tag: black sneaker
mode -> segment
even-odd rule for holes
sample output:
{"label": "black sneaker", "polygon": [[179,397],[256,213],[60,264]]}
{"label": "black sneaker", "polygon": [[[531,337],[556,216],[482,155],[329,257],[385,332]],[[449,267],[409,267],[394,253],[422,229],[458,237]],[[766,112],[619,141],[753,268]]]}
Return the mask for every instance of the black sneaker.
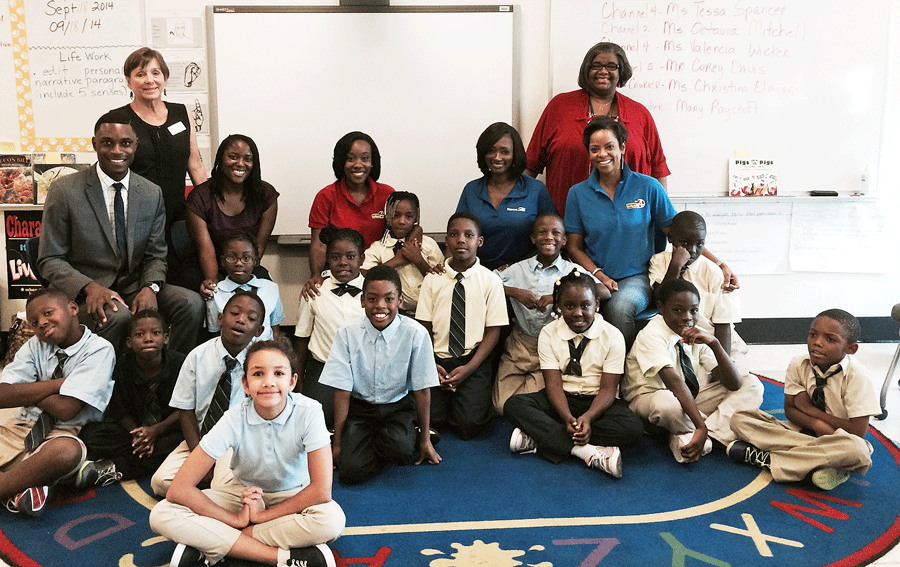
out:
{"label": "black sneaker", "polygon": [[[28,517],[36,517],[42,514],[46,508],[52,496],[50,486],[36,486],[23,491],[14,498],[12,505],[18,513]],[[13,509],[8,506],[8,509]]]}
{"label": "black sneaker", "polygon": [[[435,446],[439,443],[441,438],[439,433],[433,428],[429,428],[429,432],[430,440],[433,446]],[[417,433],[421,432],[421,428],[417,426],[416,431]]]}
{"label": "black sneaker", "polygon": [[737,462],[751,465],[763,469],[770,470],[770,452],[762,450],[755,446],[739,440],[730,443],[727,447],[726,452],[731,459]]}
{"label": "black sneaker", "polygon": [[108,460],[101,460],[93,461],[87,460],[82,465],[77,472],[74,483],[75,488],[82,489],[93,486],[107,486],[120,480],[123,474],[118,472],[114,463]]}
{"label": "black sneaker", "polygon": [[173,553],[169,566],[172,567],[187,567],[195,565],[201,562],[203,557],[199,550],[190,546],[183,544],[177,544]]}
{"label": "black sneaker", "polygon": [[336,567],[336,563],[332,552],[328,546],[324,544],[300,548],[294,548],[290,549],[290,559],[285,563],[279,563],[277,567]]}

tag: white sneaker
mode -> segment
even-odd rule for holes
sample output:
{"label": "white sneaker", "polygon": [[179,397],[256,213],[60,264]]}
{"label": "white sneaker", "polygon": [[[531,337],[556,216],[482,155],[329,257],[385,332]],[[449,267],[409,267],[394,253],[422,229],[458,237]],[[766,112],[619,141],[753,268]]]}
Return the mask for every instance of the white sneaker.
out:
{"label": "white sneaker", "polygon": [[519,428],[515,428],[512,433],[510,441],[510,450],[514,453],[532,453],[536,452],[536,445],[533,439],[527,435]]}
{"label": "white sneaker", "polygon": [[616,478],[621,478],[623,473],[622,466],[622,462],[620,449],[614,446],[610,447],[599,446],[594,454],[588,459],[586,459],[586,464],[591,468],[605,472]]}
{"label": "white sneaker", "polygon": [[832,468],[822,468],[813,472],[811,479],[814,485],[823,490],[832,490],[849,479],[850,473],[844,469]]}
{"label": "white sneaker", "polygon": [[[692,440],[693,436],[693,432],[680,434],[671,434],[669,443],[670,449],[677,462],[682,463],[688,462],[683,457],[681,453],[681,448]],[[703,457],[712,451],[712,440],[707,436],[702,452]]]}

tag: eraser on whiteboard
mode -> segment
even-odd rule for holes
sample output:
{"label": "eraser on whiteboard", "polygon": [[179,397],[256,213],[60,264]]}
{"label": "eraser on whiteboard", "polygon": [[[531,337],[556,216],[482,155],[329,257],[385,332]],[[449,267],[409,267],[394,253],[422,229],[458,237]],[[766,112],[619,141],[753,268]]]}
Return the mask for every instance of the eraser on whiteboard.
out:
{"label": "eraser on whiteboard", "polygon": [[810,195],[816,197],[834,197],[838,196],[838,192],[831,190],[814,190],[810,191]]}

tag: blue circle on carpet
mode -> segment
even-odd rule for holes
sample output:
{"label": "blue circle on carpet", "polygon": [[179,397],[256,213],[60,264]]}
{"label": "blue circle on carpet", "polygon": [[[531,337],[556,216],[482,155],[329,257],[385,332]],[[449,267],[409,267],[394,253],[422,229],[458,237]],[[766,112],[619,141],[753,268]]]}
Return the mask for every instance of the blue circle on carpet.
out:
{"label": "blue circle on carpet", "polygon": [[[871,427],[867,438],[874,445],[873,465],[866,476],[856,475],[833,491],[823,492],[805,483],[776,484],[766,472],[733,463],[715,451],[694,465],[677,465],[664,442],[646,437],[640,446],[623,452],[624,478],[615,480],[573,459],[555,466],[533,455],[512,455],[507,448],[511,425],[497,419],[484,437],[466,442],[447,434],[437,447],[444,460],[439,466],[395,467],[363,485],[342,486],[336,480],[333,495],[348,515],[348,528],[333,545],[338,565],[457,567],[483,565],[498,567],[529,565],[537,567],[611,565],[789,565],[793,567],[852,566],[868,564],[893,546],[900,535],[900,505],[895,488],[900,482],[900,450]],[[9,564],[21,567],[71,565],[157,566],[167,564],[174,545],[153,534],[148,525],[149,483],[144,481],[66,495],[36,521],[2,514],[0,552]],[[779,383],[766,382],[763,409],[779,413],[784,393]]]}

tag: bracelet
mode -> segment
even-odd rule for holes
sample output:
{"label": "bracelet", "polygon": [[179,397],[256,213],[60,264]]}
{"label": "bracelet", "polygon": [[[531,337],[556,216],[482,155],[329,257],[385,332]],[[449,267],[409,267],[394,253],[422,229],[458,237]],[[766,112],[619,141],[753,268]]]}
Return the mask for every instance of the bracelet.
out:
{"label": "bracelet", "polygon": [[721,267],[724,263],[725,262],[721,260],[721,259],[716,262],[715,263],[717,267]]}
{"label": "bracelet", "polygon": [[598,272],[602,269],[598,267],[593,271],[591,273],[592,276],[595,276],[597,271]]}

